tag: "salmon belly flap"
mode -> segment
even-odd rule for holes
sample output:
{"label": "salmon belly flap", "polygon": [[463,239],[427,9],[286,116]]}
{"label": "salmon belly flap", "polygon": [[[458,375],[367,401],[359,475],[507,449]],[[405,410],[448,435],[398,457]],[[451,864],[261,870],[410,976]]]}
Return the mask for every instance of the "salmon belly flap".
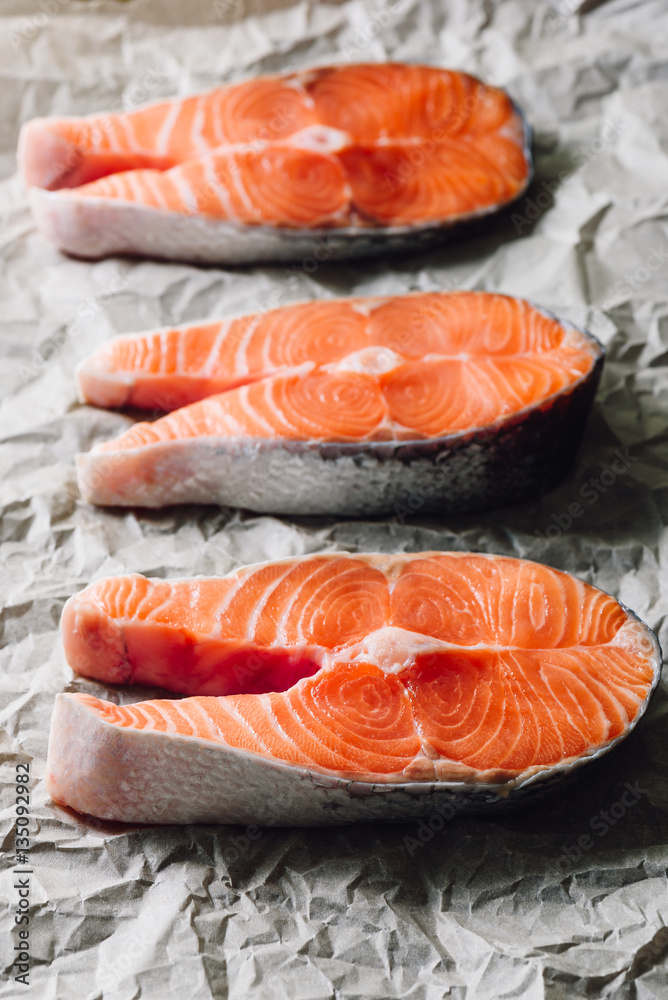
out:
{"label": "salmon belly flap", "polygon": [[58,695],[52,723],[46,782],[54,800],[99,817],[137,822],[239,821],[324,823],[422,814],[442,789],[505,797],[570,770],[610,749],[630,731],[644,711],[660,672],[660,649],[652,632],[613,598],[567,574],[519,559],[466,553],[421,553],[396,555],[321,554],[246,567],[223,578],[159,581],[137,576],[103,579],[70,599],[63,614],[62,631],[67,660],[77,673],[108,683],[156,684],[187,697],[119,705],[84,694]]}
{"label": "salmon belly flap", "polygon": [[118,439],[102,443],[76,459],[83,498],[96,504],[157,507],[180,502],[218,503],[280,513],[386,513],[413,493],[429,502],[424,508],[479,509],[543,490],[562,474],[577,448],[602,364],[603,351],[597,340],[524,301],[495,293],[457,292],[322,301],[292,305],[258,314],[116,338],[80,364],[77,372],[81,399],[99,406],[131,406],[172,411],[154,422],[137,423]]}
{"label": "salmon belly flap", "polygon": [[[289,257],[301,247],[288,234],[311,230],[354,233],[436,227],[490,212],[512,201],[526,188],[531,174],[527,129],[508,95],[465,74],[426,66],[379,64],[329,67],[258,78],[193,97],[159,103],[127,113],[99,115],[81,119],[41,118],[25,123],[19,140],[19,162],[39,227],[66,251],[85,256],[100,256],[113,251],[233,261],[235,248],[224,244],[225,227],[237,234],[238,260],[264,255],[260,239],[241,249],[245,229],[267,229],[265,252]],[[285,230],[288,236],[282,247],[270,230]]]}

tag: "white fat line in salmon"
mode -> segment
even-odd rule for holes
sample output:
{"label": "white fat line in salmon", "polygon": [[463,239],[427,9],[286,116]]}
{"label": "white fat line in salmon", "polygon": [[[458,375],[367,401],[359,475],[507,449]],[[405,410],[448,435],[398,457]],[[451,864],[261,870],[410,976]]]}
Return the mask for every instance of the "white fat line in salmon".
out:
{"label": "white fat line in salmon", "polygon": [[[291,298],[299,283],[299,277],[302,272],[311,274],[329,258],[330,251],[324,239],[315,251],[315,255],[304,259],[300,264],[294,264],[285,270],[278,285],[266,300],[250,302],[248,312],[222,320],[208,357],[201,369],[202,376],[211,375],[223,342],[236,341],[238,345],[235,360],[235,369],[240,375],[249,373],[245,351],[256,329],[266,315],[278,309],[297,307],[307,304],[309,300]],[[382,363],[393,352],[401,353],[410,342],[414,332],[418,331],[431,321],[437,321],[439,317],[437,305],[427,301],[419,312],[408,316],[404,325],[385,346],[386,355],[380,352],[376,368],[380,373],[391,367]],[[388,303],[389,296],[375,296],[368,299],[348,299],[353,310],[368,317],[374,310]],[[136,334],[126,334],[115,338],[113,342],[123,341],[146,352],[149,346]],[[454,293],[465,290],[454,282],[445,280],[439,284],[438,293]],[[532,332],[538,320],[538,314],[527,313],[528,329]],[[155,336],[165,337],[179,327],[167,327],[154,331]],[[161,371],[167,371],[167,350],[163,347],[161,354]],[[132,359],[134,367],[141,370],[145,357]],[[425,293],[408,291],[405,295],[419,297]],[[172,409],[169,405],[154,407],[155,411]],[[452,355],[460,360],[466,360],[469,355]],[[264,348],[265,359],[270,346],[268,341]],[[178,346],[180,351],[184,351],[185,341]],[[179,369],[184,367],[180,359]]]}

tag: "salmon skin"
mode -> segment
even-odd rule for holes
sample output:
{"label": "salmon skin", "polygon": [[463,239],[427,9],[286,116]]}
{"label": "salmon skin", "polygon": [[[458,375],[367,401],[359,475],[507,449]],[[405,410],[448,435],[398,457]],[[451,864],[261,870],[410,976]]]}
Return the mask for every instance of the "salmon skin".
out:
{"label": "salmon skin", "polygon": [[473,810],[528,801],[618,745],[639,721],[659,680],[661,657],[655,634],[614,598],[571,576],[536,563],[493,555],[430,552],[414,554],[320,554],[245,567],[223,578],[164,581],[135,576],[102,579],[67,601],[61,627],[67,659],[75,671],[104,682],[156,684],[189,697],[119,705],[84,694],[58,694],[51,728],[46,778],[48,791],[56,801],[101,818],[142,823],[231,822],[286,825],[342,823],[368,819],[399,819],[439,812],[457,795],[460,808]]}
{"label": "salmon skin", "polygon": [[531,178],[528,128],[507,94],[463,73],[422,66],[371,64],[317,68],[258,78],[193,97],[154,104],[129,113],[76,118],[37,118],[26,123],[20,134],[18,159],[38,228],[64,251],[87,258],[126,253],[199,262],[240,263],[269,259],[302,260],[312,254],[316,261],[418,247],[441,237],[448,227],[492,213],[522,195]]}
{"label": "salmon skin", "polygon": [[136,423],[127,433],[76,457],[80,488],[87,502],[104,505],[159,507],[179,503],[217,503],[273,513],[373,515],[416,509],[439,512],[483,509],[544,491],[560,480],[577,449],[602,367],[603,349],[595,339],[525,301],[489,292],[456,292],[312,302],[216,323],[159,331],[111,341],[78,368],[79,387],[84,400],[106,406],[180,407],[152,423]]}

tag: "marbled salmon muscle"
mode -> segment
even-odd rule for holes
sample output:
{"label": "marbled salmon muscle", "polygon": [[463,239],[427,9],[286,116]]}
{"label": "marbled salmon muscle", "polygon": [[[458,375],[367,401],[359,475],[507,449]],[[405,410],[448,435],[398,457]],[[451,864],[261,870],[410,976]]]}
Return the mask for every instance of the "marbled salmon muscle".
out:
{"label": "marbled salmon muscle", "polygon": [[470,795],[504,793],[557,778],[609,749],[629,732],[643,713],[660,672],[660,652],[654,634],[615,599],[566,573],[519,559],[479,554],[433,552],[395,555],[313,555],[243,568],[222,578],[163,581],[136,576],[102,579],[68,601],[61,621],[65,651],[73,670],[102,682],[158,685],[188,697],[118,705],[84,694],[58,695],[51,733],[46,785],[54,799],[87,814],[132,822],[269,821],[270,808],[281,823],[322,823],[421,814],[437,801],[439,789],[461,787]]}
{"label": "marbled salmon muscle", "polygon": [[601,368],[603,349],[593,338],[524,301],[500,294],[468,291],[317,301],[224,320],[112,339],[78,367],[81,398],[100,406],[131,406],[174,411],[153,422],[138,422],[119,438],[99,444],[76,460],[83,498],[96,504],[157,507],[184,502],[218,503],[277,513],[384,513],[417,500],[420,509],[472,510],[508,501],[552,485],[565,470],[578,445]]}
{"label": "marbled salmon muscle", "polygon": [[403,228],[409,231],[446,225],[491,212],[517,198],[529,183],[531,169],[526,126],[507,94],[464,73],[417,65],[373,64],[318,68],[258,78],[191,97],[161,102],[128,113],[111,113],[81,118],[36,118],[24,124],[19,141],[19,162],[39,227],[64,250],[80,256],[97,257],[120,252],[198,260],[237,261],[277,257],[301,259],[307,246],[289,236],[314,230],[348,235],[327,251],[329,256],[369,252],[369,244],[354,237]]}

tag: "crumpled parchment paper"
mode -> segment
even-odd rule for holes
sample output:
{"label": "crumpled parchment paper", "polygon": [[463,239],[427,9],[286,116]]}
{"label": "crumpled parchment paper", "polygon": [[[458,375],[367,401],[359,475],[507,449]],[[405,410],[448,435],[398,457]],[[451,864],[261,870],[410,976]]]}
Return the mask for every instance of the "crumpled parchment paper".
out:
{"label": "crumpled parchment paper", "polygon": [[[630,740],[569,794],[513,815],[418,824],[315,830],[246,830],[234,827],[126,828],[79,819],[52,805],[42,785],[50,710],[58,690],[106,690],[72,677],[57,635],[59,614],[67,597],[99,576],[136,571],[156,576],[223,573],[246,562],[323,550],[475,549],[536,558],[580,576],[619,597],[666,638],[668,531],[668,2],[500,0],[347,0],[337,3],[284,0],[133,0],[129,3],[7,0],[0,11],[2,93],[0,147],[0,428],[2,751],[1,997],[77,998],[256,998],[300,1000],[371,998],[558,999],[576,997],[646,1000],[668,996],[668,743],[665,686]],[[526,296],[591,329],[609,348],[602,384],[577,462],[562,486],[539,501],[478,516],[425,520],[419,512],[383,522],[278,519],[209,508],[175,509],[149,514],[92,509],[77,498],[73,454],[125,428],[130,418],[78,405],[72,375],[74,363],[111,335],[314,297],[453,287],[496,290]],[[119,260],[89,263],[64,258],[34,232],[13,159],[19,123],[34,115],[118,109],[257,73],[320,63],[392,58],[462,68],[508,89],[524,108],[535,131],[536,177],[528,196],[484,232],[426,255],[303,270],[282,266],[230,270]],[[30,986],[16,981],[15,768],[30,762]]]}

